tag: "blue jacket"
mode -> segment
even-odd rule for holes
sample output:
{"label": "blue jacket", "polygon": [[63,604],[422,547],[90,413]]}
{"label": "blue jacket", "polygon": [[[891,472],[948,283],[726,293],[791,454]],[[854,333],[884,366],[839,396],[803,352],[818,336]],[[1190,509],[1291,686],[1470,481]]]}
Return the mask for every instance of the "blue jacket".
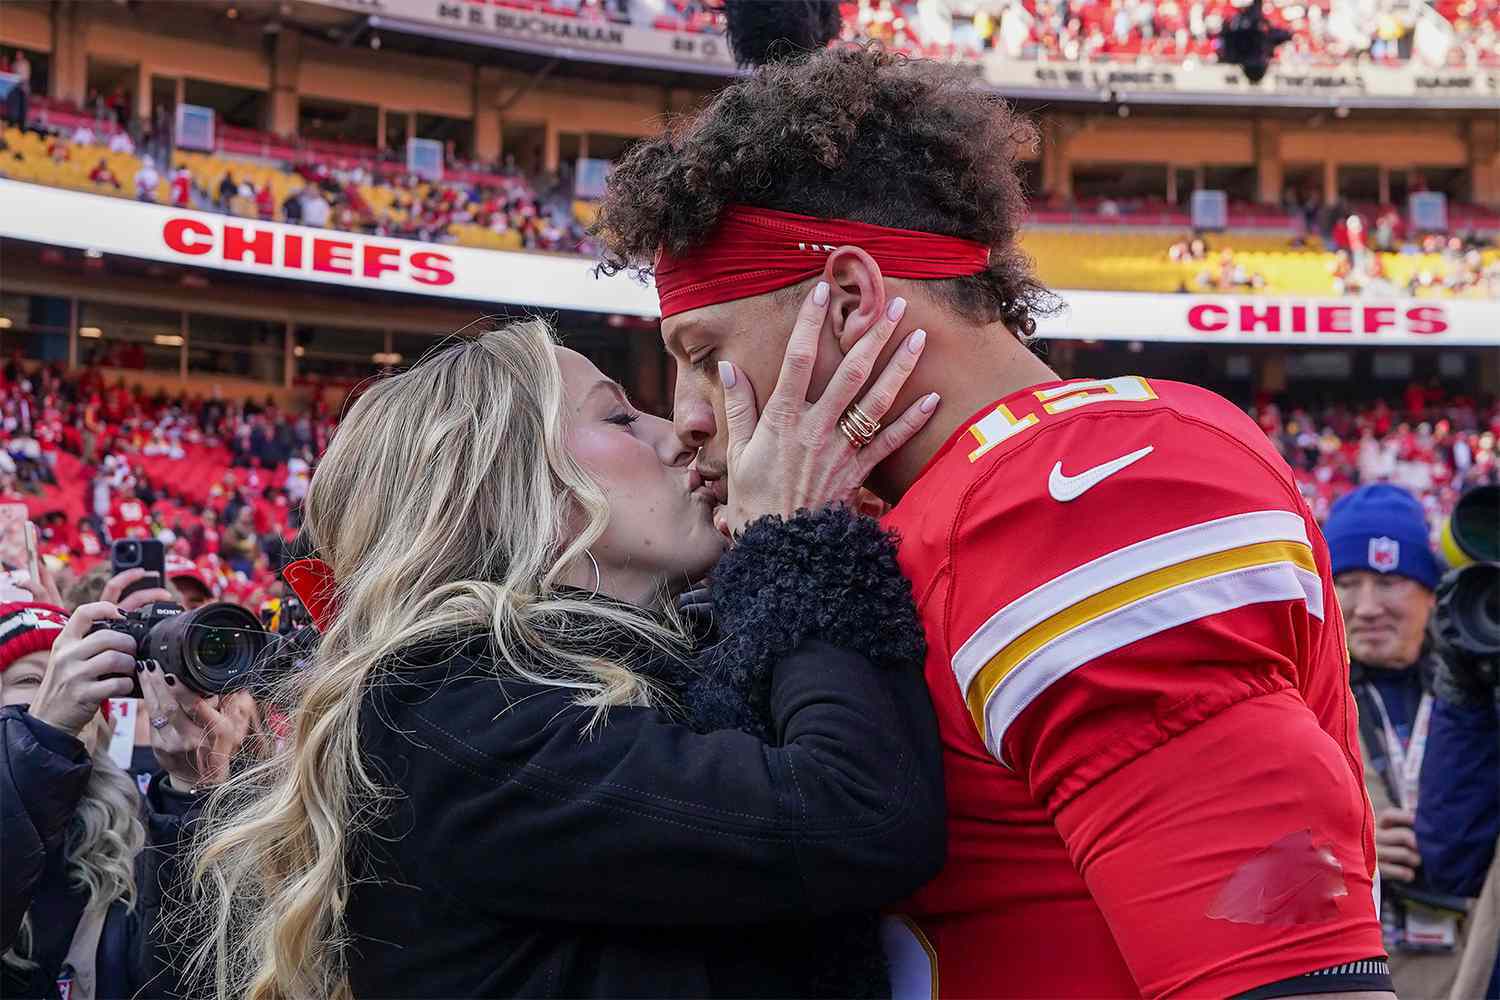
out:
{"label": "blue jacket", "polygon": [[[1476,896],[1480,892],[1500,838],[1500,713],[1493,704],[1459,704],[1439,696],[1435,701],[1421,777],[1421,794],[1415,824],[1425,880],[1436,891],[1459,896]],[[1500,997],[1500,962],[1498,962],[1486,996]]]}

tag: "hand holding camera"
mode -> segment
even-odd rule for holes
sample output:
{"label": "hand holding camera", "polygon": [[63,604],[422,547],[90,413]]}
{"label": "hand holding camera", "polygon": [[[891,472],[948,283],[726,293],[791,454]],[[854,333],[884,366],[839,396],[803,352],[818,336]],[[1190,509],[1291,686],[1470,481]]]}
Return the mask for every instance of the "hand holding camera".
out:
{"label": "hand holding camera", "polygon": [[73,614],[54,645],[48,667],[30,709],[32,716],[76,737],[99,710],[100,703],[108,698],[129,696],[135,686],[135,643],[127,636],[111,629],[108,623],[119,620],[119,612],[113,604],[97,602],[80,606]]}
{"label": "hand holding camera", "polygon": [[228,776],[230,761],[251,734],[261,729],[259,710],[251,694],[243,689],[220,696],[202,696],[151,664],[141,672],[141,686],[151,728],[151,743],[156,756],[177,791],[198,791],[223,782]]}

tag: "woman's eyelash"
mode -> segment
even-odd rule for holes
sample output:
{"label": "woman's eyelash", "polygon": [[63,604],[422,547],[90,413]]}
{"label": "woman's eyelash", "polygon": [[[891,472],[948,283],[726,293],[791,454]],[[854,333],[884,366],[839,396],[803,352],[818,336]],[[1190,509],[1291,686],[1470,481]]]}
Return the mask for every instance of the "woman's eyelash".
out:
{"label": "woman's eyelash", "polygon": [[627,428],[639,420],[639,416],[634,414],[622,413],[607,418],[606,422],[618,425]]}

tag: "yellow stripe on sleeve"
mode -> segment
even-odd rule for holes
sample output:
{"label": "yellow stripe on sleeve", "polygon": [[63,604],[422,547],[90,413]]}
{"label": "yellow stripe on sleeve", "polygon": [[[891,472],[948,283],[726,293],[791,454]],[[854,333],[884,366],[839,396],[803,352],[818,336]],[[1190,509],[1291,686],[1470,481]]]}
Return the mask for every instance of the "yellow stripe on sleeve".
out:
{"label": "yellow stripe on sleeve", "polygon": [[1245,545],[1197,557],[1147,573],[1105,589],[1055,613],[1024,632],[999,650],[975,675],[966,692],[966,701],[979,733],[986,734],[985,716],[986,706],[995,690],[1017,666],[1041,648],[1077,628],[1108,614],[1173,588],[1244,569],[1287,562],[1316,576],[1317,568],[1310,545],[1292,541],[1270,541]]}

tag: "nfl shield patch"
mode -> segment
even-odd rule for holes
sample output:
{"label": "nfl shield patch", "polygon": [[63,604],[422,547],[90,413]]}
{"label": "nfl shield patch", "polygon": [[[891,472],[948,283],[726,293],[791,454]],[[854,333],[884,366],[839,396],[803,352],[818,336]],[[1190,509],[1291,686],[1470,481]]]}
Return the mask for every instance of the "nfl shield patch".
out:
{"label": "nfl shield patch", "polygon": [[1387,537],[1370,538],[1368,552],[1368,562],[1371,568],[1382,573],[1387,573],[1397,568],[1400,558],[1400,543],[1395,539]]}

